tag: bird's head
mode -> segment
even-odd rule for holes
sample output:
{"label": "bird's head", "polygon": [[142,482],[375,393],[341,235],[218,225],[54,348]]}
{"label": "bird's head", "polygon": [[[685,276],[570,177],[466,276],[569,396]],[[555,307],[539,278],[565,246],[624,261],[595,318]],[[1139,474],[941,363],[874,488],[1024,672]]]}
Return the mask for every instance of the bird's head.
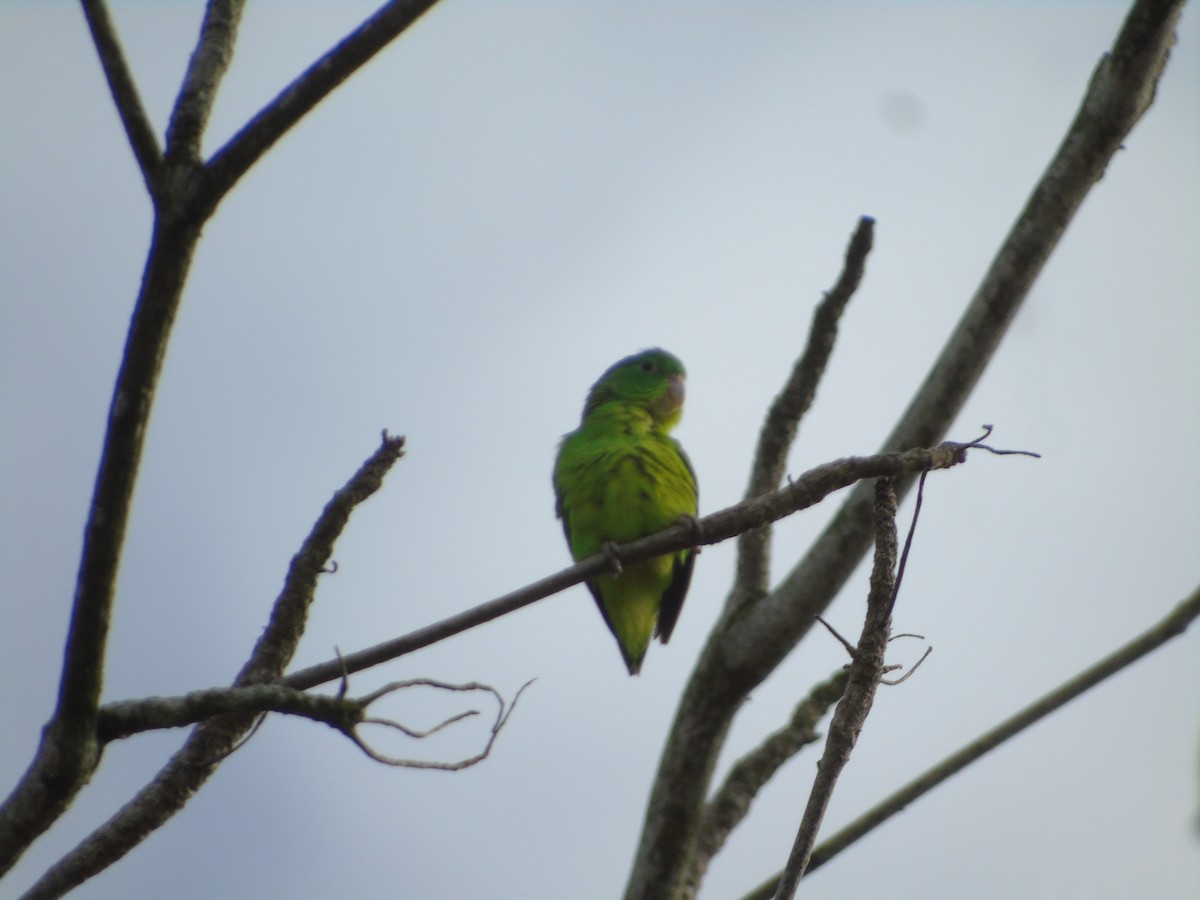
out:
{"label": "bird's head", "polygon": [[637,406],[646,410],[657,423],[669,429],[677,423],[681,415],[685,394],[685,370],[679,358],[661,349],[653,348],[622,359],[609,368],[592,387],[584,411],[584,417],[602,406],[613,402]]}

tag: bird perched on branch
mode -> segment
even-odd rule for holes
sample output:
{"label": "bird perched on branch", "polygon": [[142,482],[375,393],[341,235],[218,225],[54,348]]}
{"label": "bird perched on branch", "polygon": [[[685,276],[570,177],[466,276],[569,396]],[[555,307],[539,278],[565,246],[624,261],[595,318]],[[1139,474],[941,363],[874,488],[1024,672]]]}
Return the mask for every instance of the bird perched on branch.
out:
{"label": "bird perched on branch", "polygon": [[[572,556],[577,562],[616,545],[658,532],[683,519],[695,522],[698,494],[694,472],[679,443],[668,434],[681,417],[684,394],[685,367],[676,357],[661,349],[649,349],[616,362],[593,385],[587,397],[580,426],[563,438],[553,472],[556,506]],[[614,571],[592,577],[586,582],[619,645],[630,675],[637,674],[653,635],[667,643],[678,618],[691,578],[695,552],[689,549],[622,566],[614,557]]]}

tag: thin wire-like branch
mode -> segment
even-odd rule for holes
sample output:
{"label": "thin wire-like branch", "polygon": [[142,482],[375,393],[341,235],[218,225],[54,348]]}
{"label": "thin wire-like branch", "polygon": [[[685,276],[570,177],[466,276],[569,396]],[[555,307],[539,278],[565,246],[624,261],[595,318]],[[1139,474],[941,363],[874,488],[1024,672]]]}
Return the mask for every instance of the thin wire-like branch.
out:
{"label": "thin wire-like branch", "polygon": [[729,835],[746,816],[755,798],[781,767],[804,747],[819,740],[817,725],[831,707],[843,695],[848,677],[848,669],[843,668],[825,681],[814,686],[807,697],[796,706],[788,723],[768,736],[757,746],[734,763],[724,781],[706,807],[692,867],[688,880],[691,889],[698,889],[711,861],[721,849]]}
{"label": "thin wire-like branch", "polygon": [[[815,617],[831,603],[871,545],[871,496],[865,485],[857,487],[803,559],[774,591],[723,616],[700,657],[682,696],[660,762],[625,895],[626,900],[680,900],[716,763],[735,716],[748,694],[770,674],[807,633]],[[1149,105],[1168,57],[1183,0],[1136,0],[1109,54],[1101,60],[1077,115],[1043,177],[1039,181],[926,380],[884,444],[886,450],[933,444],[951,426],[1073,216]],[[911,483],[911,478],[899,478],[896,487],[902,497]],[[732,591],[725,610],[741,600]]]}
{"label": "thin wire-like branch", "polygon": [[[24,896],[22,900],[46,900],[60,896],[119,859],[184,806],[256,720],[256,713],[211,718],[194,728],[182,747],[137,795],[42,875]],[[269,622],[234,683],[238,687],[275,681],[291,658],[302,632],[316,584],[353,509],[378,490],[387,471],[402,456],[404,439],[385,434],[379,447],[342,488],[335,492],[292,561],[283,587],[274,605]]]}
{"label": "thin wire-like branch", "polygon": [[[772,404],[762,427],[745,498],[750,498],[775,490],[782,482],[786,469],[788,453],[795,439],[800,421],[811,405],[833,349],[841,315],[861,282],[865,269],[865,261],[873,245],[874,219],[864,216],[860,220],[846,250],[843,270],[834,287],[814,310],[806,348],[797,361],[787,382]],[[730,607],[737,608],[764,595],[768,588],[771,536],[769,527],[745,532],[739,538],[736,572]]]}
{"label": "thin wire-like branch", "polygon": [[[747,500],[699,519],[701,541],[696,540],[697,533],[690,524],[675,525],[657,534],[615,547],[612,552],[623,562],[630,563],[693,546],[715,544],[738,535],[748,528],[763,526],[819,502],[832,493],[865,478],[894,476],[909,472],[949,468],[964,461],[966,445],[947,442],[934,448],[837,460],[811,469],[780,490]],[[535,583],[421,629],[365,649],[297,671],[283,678],[281,683],[300,689],[306,689],[369,668],[445,639],[549,596],[610,568],[611,556],[602,552]]]}
{"label": "thin wire-like branch", "polygon": [[863,630],[853,656],[845,692],[833,714],[826,744],[796,837],[776,893],[776,900],[791,900],[808,865],[814,844],[837,781],[846,765],[864,725],[885,668],[885,656],[890,634],[891,610],[896,583],[897,539],[895,520],[897,500],[892,479],[879,479],[875,485],[875,553]]}
{"label": "thin wire-like branch", "polygon": [[[1200,586],[1154,626],[943,760],[845,827],[815,849],[808,868],[809,873],[827,862],[868,833],[955,774],[1050,714],[1185,632],[1200,616]],[[780,876],[776,874],[746,895],[742,900],[768,900],[775,895]]]}
{"label": "thin wire-like branch", "polygon": [[207,166],[207,183],[217,199],[225,195],[241,176],[308,112],[411,25],[433,5],[436,0],[391,0],[365,21],[291,83],[212,156]]}
{"label": "thin wire-like branch", "polygon": [[[475,765],[489,756],[499,735],[509,719],[523,693],[534,681],[528,681],[519,688],[511,703],[506,704],[502,696],[491,686],[475,682],[458,685],[426,679],[415,679],[410,681],[394,683],[380,690],[389,691],[416,685],[424,685],[451,691],[481,691],[489,693],[495,698],[498,708],[487,743],[479,753],[456,761],[446,762],[393,757],[380,753],[369,746],[357,733],[348,733],[349,738],[371,759],[390,766],[448,771],[458,771]],[[424,738],[451,724],[477,712],[473,711],[454,716],[424,732],[415,732],[391,720],[377,719],[364,719],[364,724],[378,724],[398,730],[411,737]]]}
{"label": "thin wire-like branch", "polygon": [[231,61],[245,0],[208,0],[196,45],[191,56],[167,129],[165,157],[172,164],[194,164],[200,161],[200,143],[215,101],[217,88]]}
{"label": "thin wire-like branch", "polygon": [[921,473],[918,480],[918,488],[910,523],[900,555],[891,597],[888,606],[888,614],[890,615],[899,593],[902,584],[924,499],[924,491],[927,473]]}
{"label": "thin wire-like branch", "polygon": [[152,197],[158,196],[163,169],[163,156],[154,130],[135,84],[106,4],[103,0],[82,0],[83,11],[115,104],[148,190]]}

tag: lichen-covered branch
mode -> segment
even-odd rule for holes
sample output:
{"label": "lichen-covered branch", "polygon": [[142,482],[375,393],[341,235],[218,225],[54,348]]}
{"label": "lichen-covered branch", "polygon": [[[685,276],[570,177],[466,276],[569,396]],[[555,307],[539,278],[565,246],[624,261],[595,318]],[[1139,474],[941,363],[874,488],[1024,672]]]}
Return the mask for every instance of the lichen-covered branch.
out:
{"label": "lichen-covered branch", "polygon": [[168,124],[165,157],[174,165],[199,163],[201,140],[215,101],[217,88],[231,61],[245,0],[208,0],[196,45],[192,54]]}
{"label": "lichen-covered branch", "polygon": [[98,726],[99,739],[103,743],[124,739],[147,731],[175,728],[196,724],[214,716],[251,715],[274,712],[320,721],[343,730],[355,726],[363,717],[361,701],[334,696],[311,694],[275,684],[226,688],[211,688],[173,697],[150,697],[107,704],[102,708]]}

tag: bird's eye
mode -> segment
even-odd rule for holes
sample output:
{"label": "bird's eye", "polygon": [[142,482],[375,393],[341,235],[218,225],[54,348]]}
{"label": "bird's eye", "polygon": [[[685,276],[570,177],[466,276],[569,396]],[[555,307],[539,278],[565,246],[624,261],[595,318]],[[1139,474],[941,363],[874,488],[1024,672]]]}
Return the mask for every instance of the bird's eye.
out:
{"label": "bird's eye", "polygon": [[645,372],[651,372],[655,371],[655,365],[653,361],[649,360],[644,360],[641,364],[641,369]]}

